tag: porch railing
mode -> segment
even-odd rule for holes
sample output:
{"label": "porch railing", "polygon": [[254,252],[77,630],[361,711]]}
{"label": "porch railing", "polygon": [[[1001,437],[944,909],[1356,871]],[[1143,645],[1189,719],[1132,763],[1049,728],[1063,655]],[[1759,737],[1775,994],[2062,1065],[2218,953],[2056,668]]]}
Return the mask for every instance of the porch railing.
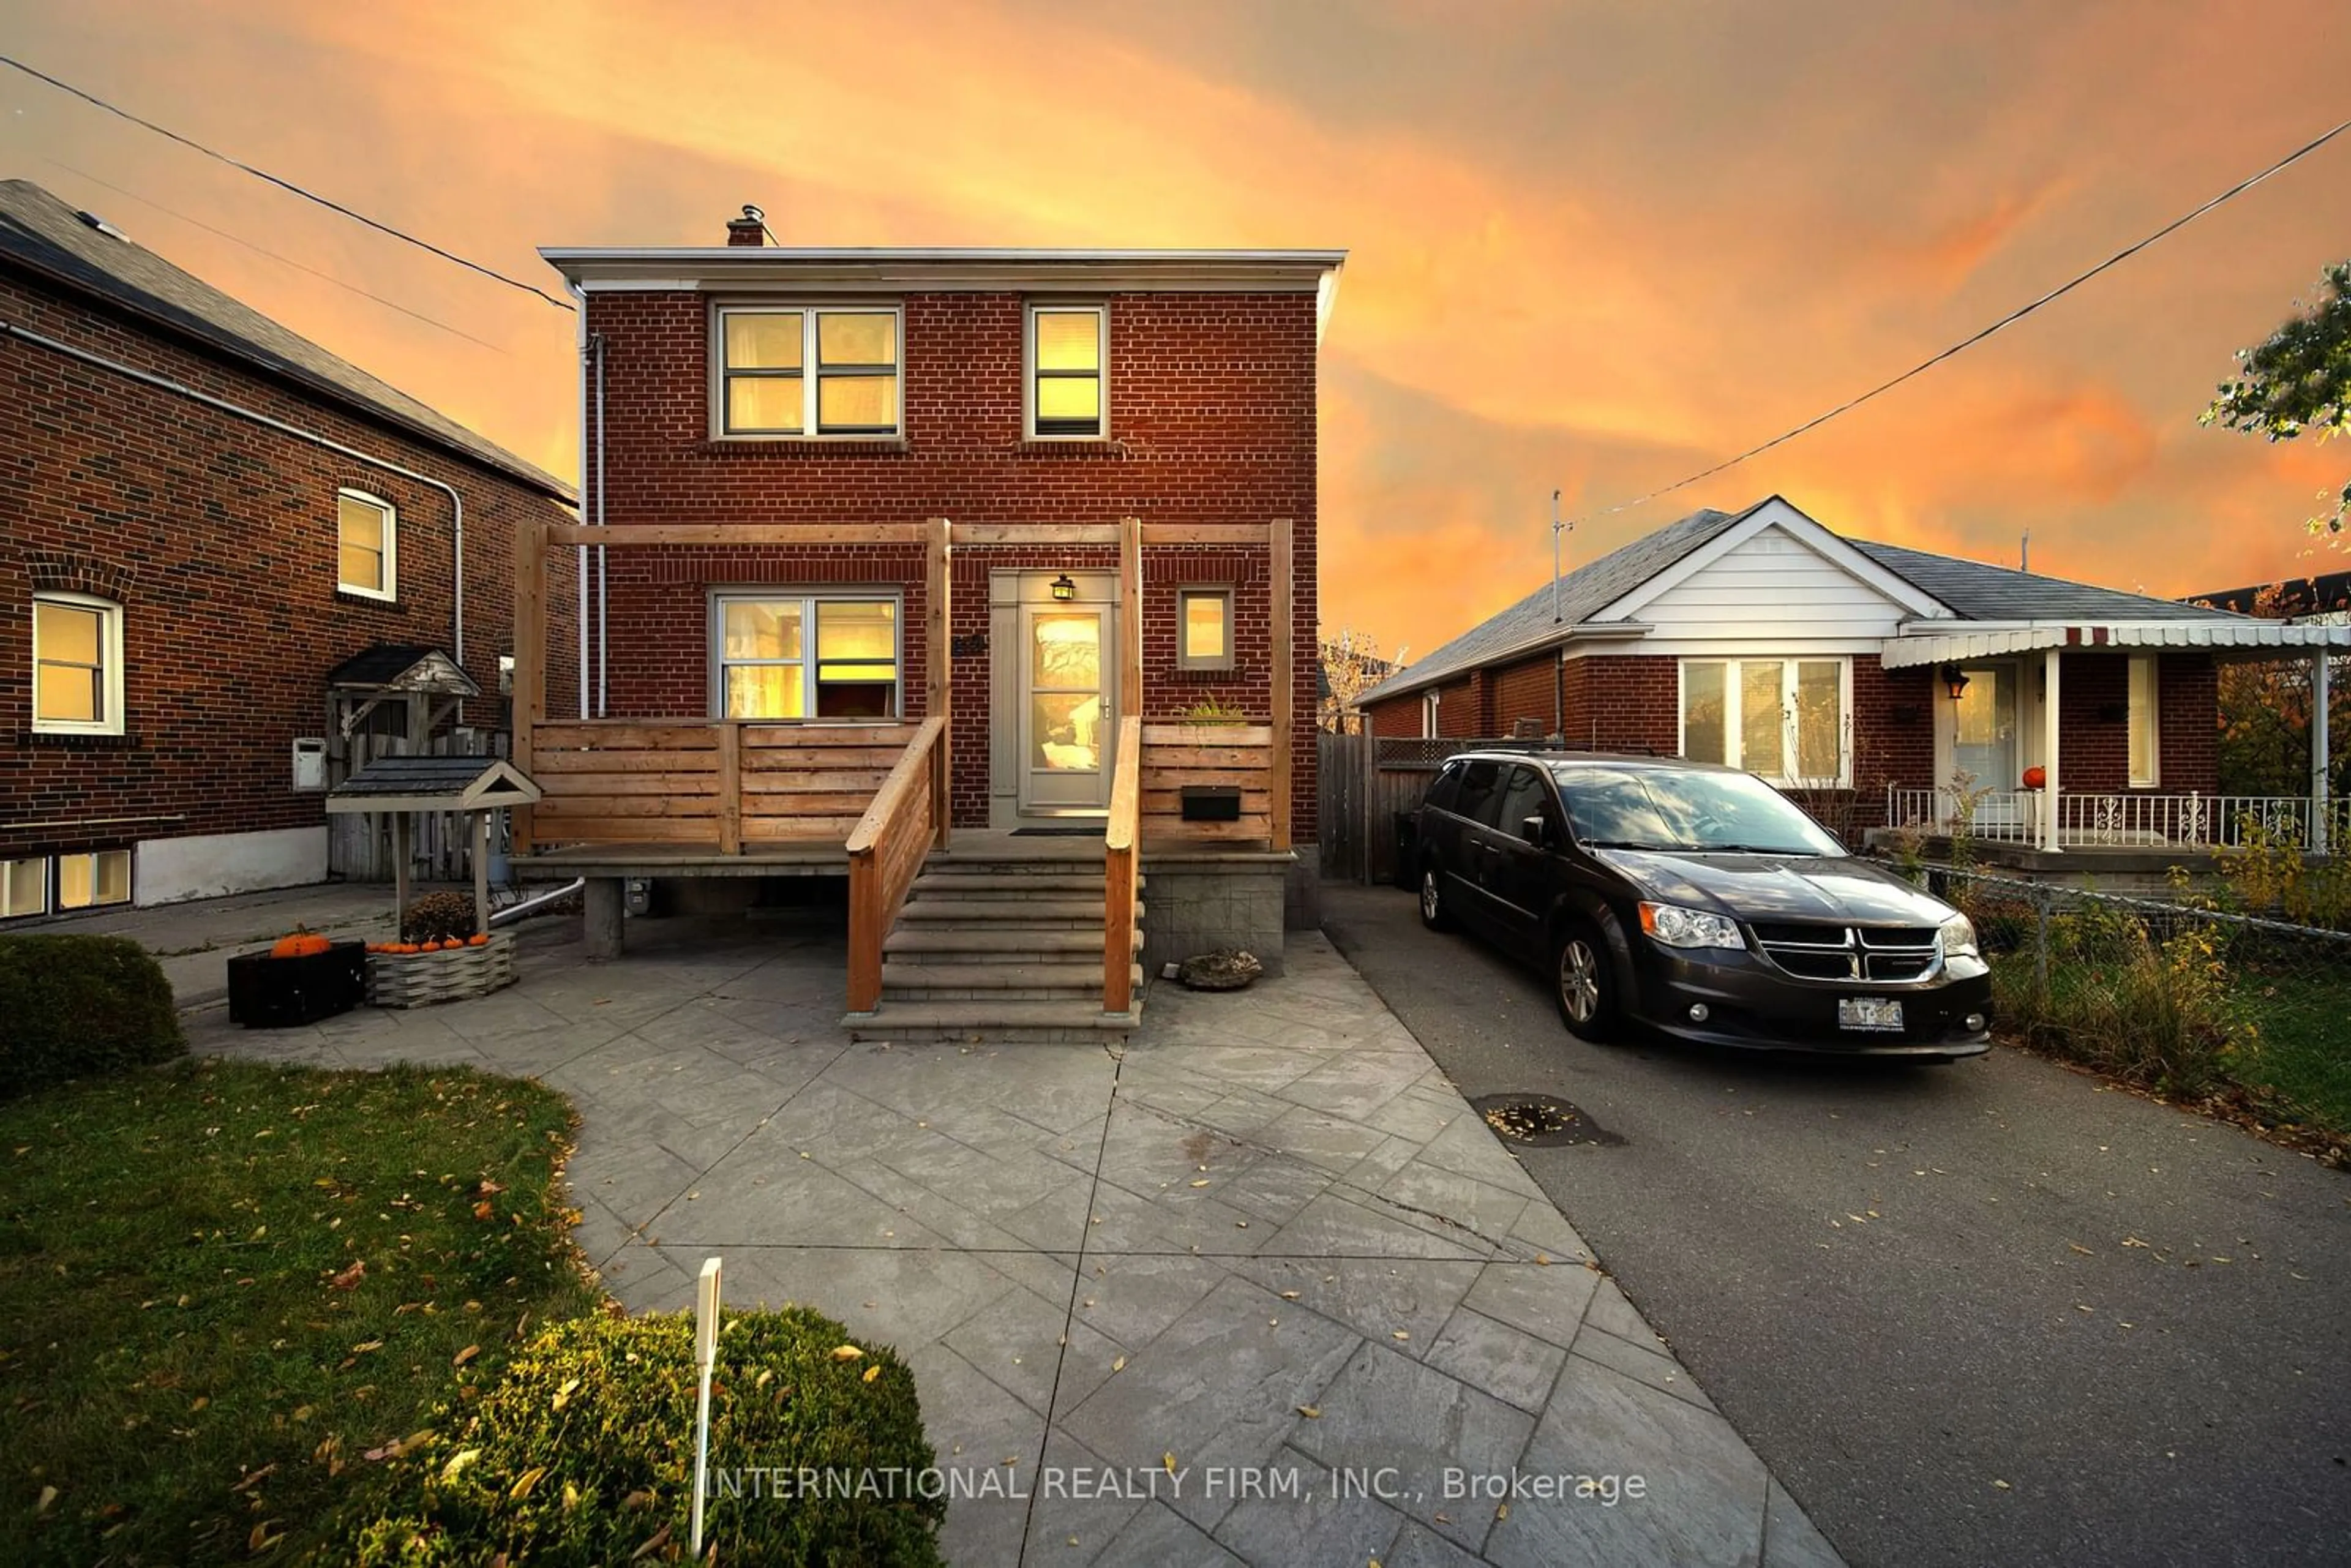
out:
{"label": "porch railing", "polygon": [[946,719],[934,716],[921,725],[849,835],[850,905],[848,1009],[853,1012],[872,1012],[881,998],[883,943],[911,884],[931,850],[946,842]]}
{"label": "porch railing", "polygon": [[1130,1012],[1133,1001],[1134,935],[1136,907],[1136,849],[1142,789],[1143,720],[1135,716],[1120,720],[1112,792],[1105,829],[1105,878],[1103,967],[1103,1009],[1107,1014]]}
{"label": "porch railing", "polygon": [[2054,809],[2058,843],[2065,847],[2240,848],[2258,835],[2304,849],[2330,849],[2340,853],[2351,841],[2351,799],[2315,802],[2311,797],[2128,792],[2058,792],[2053,805],[2043,791],[1970,791],[1965,799],[1949,788],[1888,787],[1887,824],[1937,833],[1952,833],[1965,820],[1970,836],[1980,841],[2035,844],[2043,841],[2044,813]]}

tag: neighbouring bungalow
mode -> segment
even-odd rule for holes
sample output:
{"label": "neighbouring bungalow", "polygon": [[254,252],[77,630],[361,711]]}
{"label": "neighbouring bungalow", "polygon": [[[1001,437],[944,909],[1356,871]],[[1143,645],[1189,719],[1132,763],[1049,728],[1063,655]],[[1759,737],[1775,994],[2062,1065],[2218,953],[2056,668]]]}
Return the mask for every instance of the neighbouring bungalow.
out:
{"label": "neighbouring bungalow", "polygon": [[[1240,946],[1278,965],[1285,921],[1311,921],[1312,882],[1290,847],[1316,831],[1316,357],[1343,252],[813,249],[770,246],[761,214],[747,208],[720,247],[547,249],[580,301],[585,520],[522,552],[519,762],[544,790],[516,832],[523,876],[587,879],[590,948],[618,951],[624,883],[643,882],[705,910],[743,902],[762,880],[848,874],[850,1024],[863,1036],[1087,1038],[1132,1025],[1144,965]],[[545,663],[546,564],[566,556],[586,564],[580,720],[550,722]]]}
{"label": "neighbouring bungalow", "polygon": [[2325,737],[2316,737],[2309,794],[2253,799],[2217,794],[2217,666],[2226,660],[2310,659],[2324,706],[2328,651],[2351,650],[2351,626],[2285,623],[1843,536],[1775,496],[1735,514],[1702,509],[1543,586],[1362,696],[1370,730],[1382,737],[1559,737],[1564,743],[1738,765],[1796,792],[1852,841],[1887,827],[1941,836],[1964,830],[2017,865],[2074,864],[2050,858],[2087,849],[2154,857],[2236,841],[2251,821],[2316,850],[2346,838],[2345,801],[2327,799]]}

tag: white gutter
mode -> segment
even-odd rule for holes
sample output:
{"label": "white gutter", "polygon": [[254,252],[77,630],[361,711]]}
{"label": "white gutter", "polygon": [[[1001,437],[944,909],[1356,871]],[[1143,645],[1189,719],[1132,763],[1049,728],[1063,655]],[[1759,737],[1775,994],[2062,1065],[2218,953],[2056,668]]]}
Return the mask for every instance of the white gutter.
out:
{"label": "white gutter", "polygon": [[464,662],[464,511],[462,497],[454,486],[403,465],[347,445],[319,434],[163,377],[91,352],[0,319],[0,333],[204,405],[439,490],[448,496],[453,510],[453,653],[461,669]]}

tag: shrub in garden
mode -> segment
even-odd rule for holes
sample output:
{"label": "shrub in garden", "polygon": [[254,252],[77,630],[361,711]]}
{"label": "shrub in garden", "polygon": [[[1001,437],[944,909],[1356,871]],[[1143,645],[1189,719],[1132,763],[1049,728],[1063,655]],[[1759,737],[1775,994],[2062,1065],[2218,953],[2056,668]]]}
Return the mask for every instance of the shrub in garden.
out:
{"label": "shrub in garden", "polygon": [[[576,1319],[547,1328],[515,1355],[493,1387],[465,1407],[442,1409],[427,1432],[392,1459],[392,1501],[342,1525],[329,1556],[338,1562],[410,1568],[496,1561],[566,1565],[684,1559],[690,1535],[696,1384],[690,1314]],[[887,1347],[855,1347],[839,1323],[802,1308],[724,1316],[712,1399],[708,1456],[715,1483],[705,1507],[705,1552],[722,1563],[938,1564],[935,1535],[946,1505],[914,1484],[935,1461],[924,1432],[911,1372]],[[721,1491],[717,1473],[787,1473],[805,1468],[846,1473],[849,1494],[778,1498],[746,1482]],[[870,1473],[876,1490],[855,1496],[855,1480]]]}
{"label": "shrub in garden", "polygon": [[402,939],[411,942],[465,940],[476,931],[476,911],[471,894],[449,892],[424,894],[412,901],[402,919]]}
{"label": "shrub in garden", "polygon": [[120,1071],[184,1054],[186,1047],[171,989],[157,961],[133,940],[114,936],[74,935],[0,936],[0,1100],[71,1078]]}

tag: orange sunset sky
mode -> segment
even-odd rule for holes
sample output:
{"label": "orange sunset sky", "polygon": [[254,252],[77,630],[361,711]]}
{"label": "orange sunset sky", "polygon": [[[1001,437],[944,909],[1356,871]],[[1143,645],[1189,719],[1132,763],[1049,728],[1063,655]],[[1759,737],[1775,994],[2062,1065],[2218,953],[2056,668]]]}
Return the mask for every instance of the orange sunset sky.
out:
{"label": "orange sunset sky", "polygon": [[[1423,653],[1547,578],[1549,492],[1593,512],[1740,451],[1915,361],[2155,228],[2351,113],[2351,7],[2118,0],[1954,0],[1950,3],[1252,4],[1224,0],[814,5],[0,2],[0,51],[553,292],[538,244],[718,244],[724,217],[756,201],[787,245],[1341,246],[1352,252],[1322,360],[1322,517],[1323,619]],[[1573,562],[1702,505],[1733,507],[1777,490],[1837,529],[2011,563],[2028,527],[2036,569],[2170,594],[2342,565],[2300,527],[2351,465],[2351,444],[2273,445],[2195,423],[2214,383],[2351,243],[2351,134],[2002,336],[1786,449],[1662,501],[1588,523],[1569,540]],[[560,475],[576,473],[576,382],[569,315],[387,240],[16,75],[0,70],[0,174],[33,178],[203,277]]]}

